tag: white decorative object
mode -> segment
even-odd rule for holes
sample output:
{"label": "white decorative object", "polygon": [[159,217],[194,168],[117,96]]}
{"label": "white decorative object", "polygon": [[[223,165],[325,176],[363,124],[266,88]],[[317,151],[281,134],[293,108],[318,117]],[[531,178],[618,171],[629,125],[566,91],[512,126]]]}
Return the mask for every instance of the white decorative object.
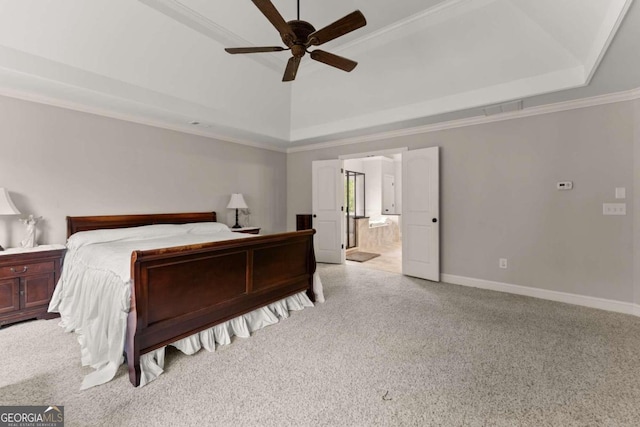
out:
{"label": "white decorative object", "polygon": [[250,227],[250,211],[247,207],[247,209],[243,209],[240,211],[241,219],[241,223],[242,227]]}
{"label": "white decorative object", "polygon": [[21,248],[32,248],[37,246],[36,241],[36,226],[37,222],[43,218],[41,217],[35,217],[30,214],[28,218],[21,218],[20,221],[27,226],[27,232],[25,238],[21,242]]}

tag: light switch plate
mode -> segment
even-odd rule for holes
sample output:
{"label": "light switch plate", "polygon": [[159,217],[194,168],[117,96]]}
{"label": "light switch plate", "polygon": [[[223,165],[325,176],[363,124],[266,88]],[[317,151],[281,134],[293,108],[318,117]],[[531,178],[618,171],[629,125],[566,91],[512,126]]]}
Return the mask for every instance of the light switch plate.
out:
{"label": "light switch plate", "polygon": [[624,187],[616,187],[615,190],[615,198],[618,199],[625,199],[626,197],[626,188]]}

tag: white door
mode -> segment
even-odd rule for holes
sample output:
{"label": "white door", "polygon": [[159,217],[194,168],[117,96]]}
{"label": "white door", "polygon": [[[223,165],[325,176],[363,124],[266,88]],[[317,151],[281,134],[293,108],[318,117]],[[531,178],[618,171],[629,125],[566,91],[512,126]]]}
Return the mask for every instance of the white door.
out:
{"label": "white door", "polygon": [[413,150],[402,153],[402,268],[403,274],[434,281],[440,281],[439,257],[439,146],[425,149]]}
{"label": "white door", "polygon": [[313,227],[316,231],[314,238],[314,245],[316,260],[323,263],[336,263],[341,264],[345,262],[344,239],[345,235],[344,226],[344,185],[343,160],[328,160],[326,161],[312,161],[312,201]]}

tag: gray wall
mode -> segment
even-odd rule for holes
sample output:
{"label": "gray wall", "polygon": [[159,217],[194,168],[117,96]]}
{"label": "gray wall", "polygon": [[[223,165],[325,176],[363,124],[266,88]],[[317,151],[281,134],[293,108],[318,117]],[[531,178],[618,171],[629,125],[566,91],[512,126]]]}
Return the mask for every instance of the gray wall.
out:
{"label": "gray wall", "polygon": [[[634,179],[633,202],[634,234],[634,272],[635,294],[635,304],[640,305],[640,100],[636,100],[634,104],[635,108],[635,130],[634,153]],[[640,315],[640,309],[637,309],[635,314]]]}
{"label": "gray wall", "polygon": [[[411,149],[434,146],[441,146],[441,271],[448,274],[629,302],[634,302],[633,204],[638,195],[634,189],[634,149],[639,144],[633,130],[637,123],[633,102],[620,103],[409,136],[380,141],[292,153],[287,157],[288,229],[294,229],[296,213],[311,213],[311,161],[336,158],[340,155],[403,147]],[[602,216],[602,202],[615,202],[614,188],[627,187],[628,216]],[[556,191],[556,181],[574,181],[573,191]],[[509,268],[505,271],[498,268],[498,258],[509,258]]]}
{"label": "gray wall", "polygon": [[[225,209],[231,192],[243,192],[252,211],[252,222],[270,233],[295,228],[295,214],[311,212],[311,160],[336,158],[340,155],[392,148],[441,146],[441,256],[443,273],[612,299],[640,304],[640,262],[633,262],[640,258],[640,216],[632,213],[640,211],[640,100],[354,145],[284,154],[13,99],[0,97],[0,187],[7,187],[21,212],[45,216],[38,228],[39,244],[65,242],[65,215],[80,215],[217,210],[222,222],[233,223],[233,212]],[[0,244],[17,247],[25,229],[15,218],[1,217],[0,222]],[[627,217],[601,216],[602,202],[614,202],[614,187],[627,186]],[[568,192],[555,191],[556,181],[574,180],[575,189]],[[509,258],[509,270],[500,270],[497,265],[499,257]]]}
{"label": "gray wall", "polygon": [[[234,214],[226,208],[231,192],[242,192],[252,213],[251,222],[267,232],[282,231],[286,228],[286,158],[285,154],[132,123],[0,96],[0,186],[8,189],[19,210],[25,214],[43,215],[44,219],[38,226],[38,240],[40,244],[65,242],[66,233],[65,216],[200,211],[217,211],[221,222],[232,224]],[[24,236],[25,228],[16,218],[0,217],[0,245],[17,247]]]}

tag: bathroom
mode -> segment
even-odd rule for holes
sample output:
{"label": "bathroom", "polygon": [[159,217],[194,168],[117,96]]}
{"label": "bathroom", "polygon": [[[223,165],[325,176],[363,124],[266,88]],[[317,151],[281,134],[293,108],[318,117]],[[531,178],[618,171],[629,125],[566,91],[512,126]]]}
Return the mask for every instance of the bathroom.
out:
{"label": "bathroom", "polygon": [[401,214],[402,204],[401,195],[402,189],[401,154],[385,156],[374,156],[344,160],[346,202],[345,206],[347,263],[394,272],[401,272]]}

